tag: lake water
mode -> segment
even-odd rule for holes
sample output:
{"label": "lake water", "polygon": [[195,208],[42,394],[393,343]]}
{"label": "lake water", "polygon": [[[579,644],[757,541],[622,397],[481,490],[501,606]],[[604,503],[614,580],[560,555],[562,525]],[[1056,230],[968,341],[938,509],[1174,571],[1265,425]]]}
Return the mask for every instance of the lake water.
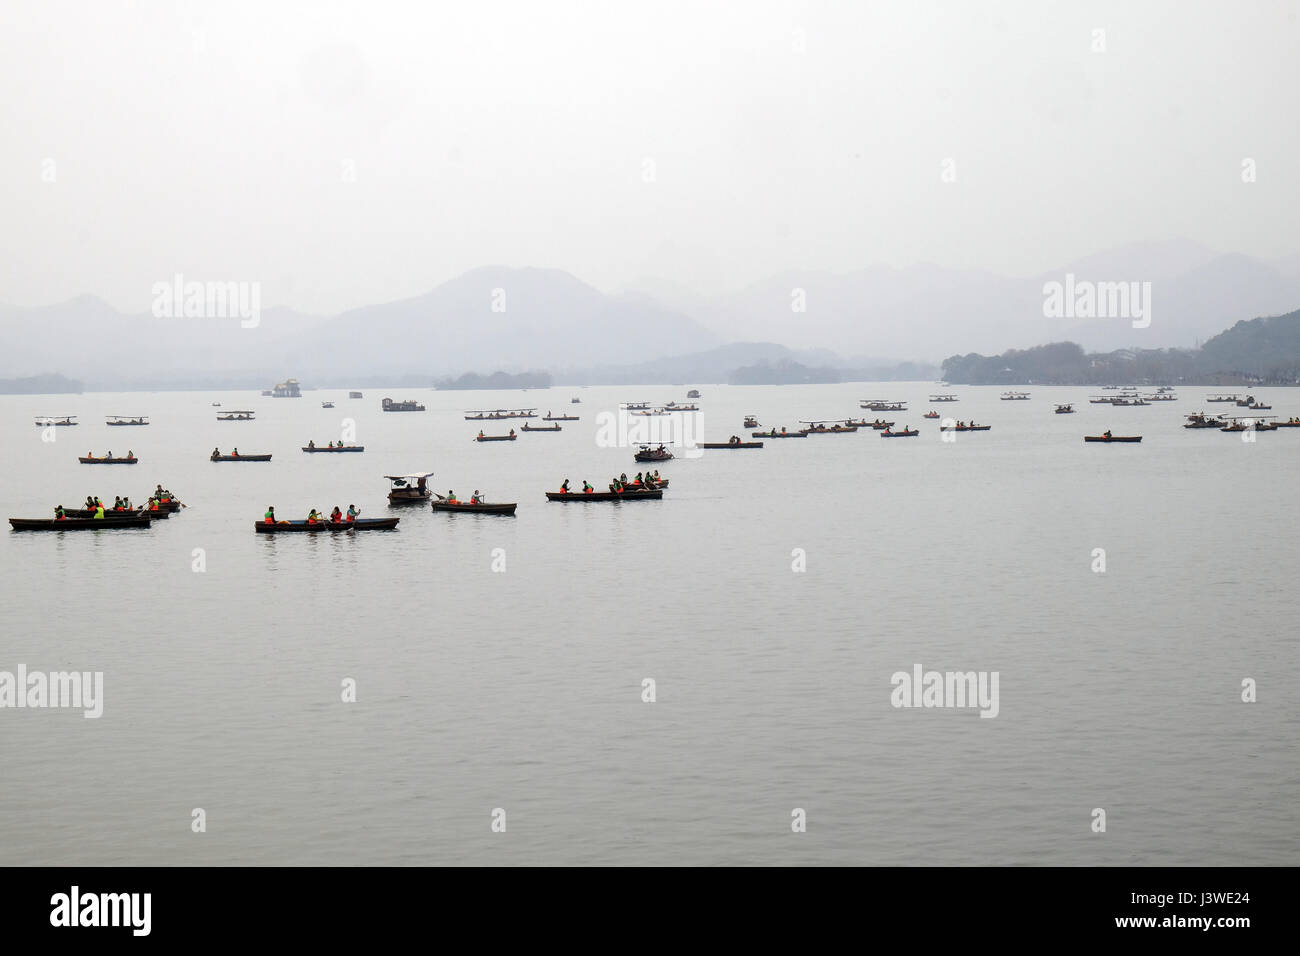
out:
{"label": "lake water", "polygon": [[[629,448],[598,444],[596,415],[626,400],[683,401],[685,390],[656,386],[513,392],[387,392],[427,403],[427,413],[382,414],[381,393],[309,392],[298,401],[227,392],[0,397],[8,515],[47,516],[54,505],[170,487],[189,508],[147,531],[5,534],[0,555],[7,596],[0,669],[103,671],[103,717],[85,720],[79,710],[0,710],[0,863],[85,864],[1300,864],[1295,484],[1300,429],[1241,437],[1180,428],[1186,412],[1237,409],[1203,403],[1208,389],[1180,389],[1180,401],[1130,409],[1088,405],[1089,388],[1030,388],[1032,401],[999,402],[999,388],[952,387],[959,404],[929,406],[930,382],[701,389],[702,438],[725,441],[752,412],[765,427],[860,415],[860,397],[910,400],[913,411],[886,417],[922,427],[919,438],[883,440],[873,431],[770,442],[760,451],[715,451],[657,466],[672,483],[662,502],[548,504],[543,491],[638,471]],[[433,488],[520,502],[515,519],[403,509],[396,533],[264,536],[252,528],[269,504],[283,518],[355,503],[366,517],[387,514],[385,473],[434,470]],[[998,712],[893,707],[891,675],[923,669],[999,673]],[[477,444],[461,410],[530,404],[583,419],[512,443]],[[300,445],[337,439],[350,417],[364,455],[304,455]],[[944,443],[928,409],[994,426]],[[141,462],[130,467],[79,466],[77,455],[133,449]],[[68,413],[83,422],[44,442],[33,416]],[[210,464],[216,447],[274,454],[272,463]],[[1300,390],[1259,389],[1282,417],[1300,413]],[[1080,437],[1106,430],[1144,435],[1141,445],[1085,445]],[[217,423],[212,402],[258,412],[253,423]],[[106,428],[105,414],[151,415],[149,428]],[[1241,702],[1244,679],[1258,682],[1258,702]],[[1053,401],[1076,401],[1077,415],[1053,415]],[[206,811],[206,833],[191,832],[193,808]],[[793,809],[806,811],[807,832],[792,833]],[[1092,832],[1094,807],[1106,810],[1106,833]],[[505,810],[506,832],[492,831],[494,809]],[[344,680],[356,681],[356,702],[342,701]],[[517,422],[481,424],[491,434]]]}

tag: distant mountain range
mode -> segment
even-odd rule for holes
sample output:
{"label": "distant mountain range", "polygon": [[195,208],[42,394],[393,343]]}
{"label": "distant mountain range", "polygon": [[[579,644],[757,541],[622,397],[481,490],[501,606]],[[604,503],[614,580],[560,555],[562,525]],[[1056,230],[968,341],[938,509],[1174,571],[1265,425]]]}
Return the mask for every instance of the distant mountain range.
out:
{"label": "distant mountain range", "polygon": [[[1269,262],[1237,254],[1223,254],[1191,241],[1137,242],[1068,263],[1050,272],[1021,279],[923,264],[905,268],[872,267],[844,274],[802,270],[772,277],[725,295],[703,296],[675,282],[649,277],[633,284],[684,315],[695,319],[723,340],[763,340],[794,346],[821,345],[848,355],[860,354],[936,362],[953,352],[997,351],[1068,339],[1091,349],[1192,347],[1244,317],[1282,314],[1300,305],[1300,255]],[[1069,274],[1079,282],[1151,282],[1152,318],[1147,328],[1134,328],[1131,319],[1052,319],[1044,316],[1044,284],[1064,281]]]}
{"label": "distant mountain range", "polygon": [[[255,328],[242,328],[239,319],[167,318],[123,314],[91,295],[39,309],[0,305],[0,328],[6,340],[0,375],[23,378],[51,370],[86,381],[87,389],[133,388],[267,387],[291,375],[310,385],[419,385],[468,373],[548,371],[557,383],[634,381],[723,382],[741,369],[762,380],[773,366],[836,369],[846,381],[866,374],[888,377],[925,372],[953,352],[995,352],[1067,339],[1091,350],[1190,347],[1245,317],[1282,314],[1300,305],[1300,256],[1268,262],[1183,241],[1136,243],[1076,261],[1044,275],[1021,279],[924,265],[901,269],[873,267],[846,274],[806,271],[774,276],[725,295],[702,295],[683,283],[649,277],[622,293],[603,293],[561,270],[495,267],[474,269],[418,297],[351,310],[334,316],[310,316],[282,308],[266,309]],[[1067,274],[1080,282],[1151,282],[1151,324],[1135,329],[1130,319],[1044,318],[1044,283],[1064,281]]]}
{"label": "distant mountain range", "polygon": [[1060,342],[988,356],[975,353],[952,356],[942,364],[943,379],[952,383],[984,385],[1055,384],[1059,385],[1144,384],[1261,385],[1300,385],[1300,310],[1285,315],[1242,321],[1206,342],[1200,349],[1123,349],[1105,353],[1088,353],[1075,342]]}

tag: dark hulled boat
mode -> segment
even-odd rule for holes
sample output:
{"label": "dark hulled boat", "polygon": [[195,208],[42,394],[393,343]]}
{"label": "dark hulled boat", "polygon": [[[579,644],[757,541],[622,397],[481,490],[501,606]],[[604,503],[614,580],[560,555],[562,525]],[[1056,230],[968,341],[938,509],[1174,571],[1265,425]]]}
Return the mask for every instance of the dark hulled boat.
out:
{"label": "dark hulled boat", "polygon": [[432,501],[431,509],[436,512],[464,512],[491,515],[514,515],[517,507],[517,503],[483,503],[475,504],[468,502],[457,501],[453,502],[445,499]]}
{"label": "dark hulled boat", "polygon": [[210,456],[210,461],[215,462],[268,462],[272,459],[272,454],[257,454],[253,455],[218,455]]}
{"label": "dark hulled boat", "polygon": [[803,431],[790,432],[786,431],[780,432],[773,430],[770,432],[752,432],[751,435],[756,438],[807,438],[807,433]]}
{"label": "dark hulled boat", "polygon": [[[169,518],[172,512],[162,508],[156,511],[149,511],[141,507],[126,511],[118,511],[105,508],[105,520],[120,520],[141,517],[151,520],[164,520]],[[95,512],[88,509],[65,509],[65,513],[68,518],[93,518]]]}
{"label": "dark hulled boat", "polygon": [[560,432],[562,429],[560,425],[548,426],[532,426],[526,422],[521,426],[521,430],[527,432]]}
{"label": "dark hulled boat", "polygon": [[703,449],[761,449],[765,445],[760,441],[758,442],[751,442],[701,443],[697,446]]}
{"label": "dark hulled boat", "polygon": [[545,421],[551,421],[555,422],[562,421],[576,421],[580,420],[580,416],[565,415],[555,416],[549,414],[542,419]]}
{"label": "dark hulled boat", "polygon": [[107,458],[79,457],[79,462],[83,464],[121,464],[132,465],[138,463],[138,458],[133,456],[124,458]]}
{"label": "dark hulled boat", "polygon": [[133,528],[149,528],[152,521],[146,517],[123,517],[114,519],[68,518],[63,520],[53,519],[39,519],[9,518],[13,531],[53,531],[76,530],[117,530]]}
{"label": "dark hulled boat", "polygon": [[511,434],[505,435],[482,435],[476,436],[474,440],[480,442],[505,441],[515,441],[518,436]]}
{"label": "dark hulled boat", "polygon": [[364,452],[365,448],[359,445],[353,446],[318,446],[311,445],[307,446],[302,446],[302,451],[308,453],[335,453],[352,452],[357,453]]}
{"label": "dark hulled boat", "polygon": [[255,521],[255,530],[259,533],[279,533],[302,532],[307,533],[330,532],[345,532],[357,530],[395,530],[400,518],[393,518],[357,518],[350,522],[339,522],[321,521],[310,523],[304,520],[296,521],[280,521],[274,524],[264,521]]}
{"label": "dark hulled boat", "polygon": [[663,491],[659,489],[651,490],[615,492],[545,492],[547,500],[566,502],[574,501],[591,502],[620,501],[653,500],[662,499]]}
{"label": "dark hulled boat", "polygon": [[1085,436],[1083,441],[1091,443],[1093,442],[1100,443],[1138,443],[1142,441],[1142,436],[1123,436],[1104,435],[1100,436]]}
{"label": "dark hulled boat", "polygon": [[885,438],[910,437],[914,437],[919,434],[919,430],[912,430],[892,431],[887,429],[879,432],[880,437]]}

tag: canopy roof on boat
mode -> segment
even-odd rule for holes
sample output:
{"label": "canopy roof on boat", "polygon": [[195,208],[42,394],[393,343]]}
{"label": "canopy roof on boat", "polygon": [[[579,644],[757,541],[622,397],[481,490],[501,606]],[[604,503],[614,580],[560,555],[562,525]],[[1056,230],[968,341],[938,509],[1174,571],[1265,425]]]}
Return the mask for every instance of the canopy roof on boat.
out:
{"label": "canopy roof on boat", "polygon": [[39,420],[67,420],[74,419],[78,416],[72,415],[60,415],[50,416],[42,415],[40,416],[34,416]]}
{"label": "canopy roof on boat", "polygon": [[415,472],[383,476],[390,481],[397,480],[415,480],[426,479],[435,473],[431,471],[426,472]]}
{"label": "canopy roof on boat", "polygon": [[107,415],[106,418],[119,419],[129,419],[138,420],[147,419],[149,416],[137,415]]}

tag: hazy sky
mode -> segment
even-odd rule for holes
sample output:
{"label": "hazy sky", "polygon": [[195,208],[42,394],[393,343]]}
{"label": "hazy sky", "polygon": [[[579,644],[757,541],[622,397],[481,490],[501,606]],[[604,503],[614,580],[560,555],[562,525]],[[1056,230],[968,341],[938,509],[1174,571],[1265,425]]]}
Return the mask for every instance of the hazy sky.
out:
{"label": "hazy sky", "polygon": [[[38,305],[92,292],[129,311],[148,310],[151,284],[180,272],[188,279],[261,281],[263,301],[320,313],[417,294],[467,269],[486,264],[559,267],[610,291],[648,274],[723,290],[787,269],[847,269],[922,261],[1026,276],[1127,241],[1181,237],[1270,259],[1300,252],[1295,223],[1300,217],[1300,4],[1289,2],[826,2],[360,2],[4,2],[0,19],[0,301]],[[1257,182],[1242,183],[1242,159],[1256,161]]]}

